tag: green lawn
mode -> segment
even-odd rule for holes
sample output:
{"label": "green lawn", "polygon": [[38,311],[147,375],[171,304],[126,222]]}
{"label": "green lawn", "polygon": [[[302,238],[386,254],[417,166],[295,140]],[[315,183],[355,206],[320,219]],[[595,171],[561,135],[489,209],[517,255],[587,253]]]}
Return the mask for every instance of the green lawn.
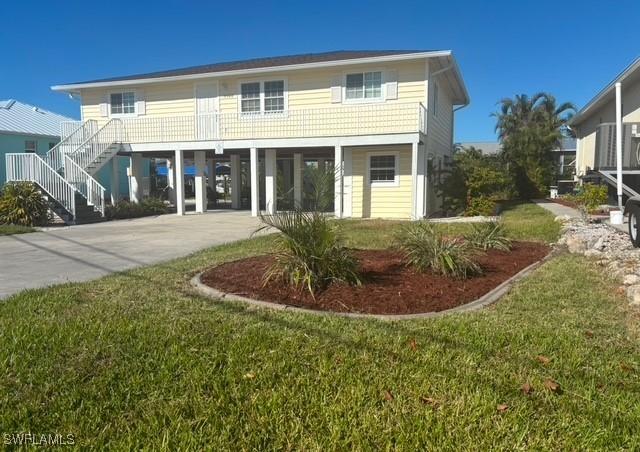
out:
{"label": "green lawn", "polygon": [[0,236],[7,235],[20,234],[34,232],[36,229],[26,226],[15,225],[9,224],[0,224]]}
{"label": "green lawn", "polygon": [[[74,433],[78,445],[95,448],[200,449],[288,449],[305,450],[366,449],[438,450],[536,449],[640,449],[640,347],[628,328],[624,301],[600,269],[580,257],[565,255],[548,262],[497,304],[483,311],[430,320],[390,323],[247,309],[236,304],[218,303],[194,295],[187,284],[191,275],[207,266],[268,250],[270,236],[212,249],[170,263],[111,276],[94,282],[27,291],[0,304],[0,432]],[[505,220],[513,236],[552,239],[557,232],[551,216],[529,204],[508,209]],[[347,223],[347,238],[352,246],[386,246],[394,224],[368,221]],[[546,378],[558,382],[561,390],[555,393],[543,387]],[[534,388],[527,396],[520,389],[526,382]],[[538,356],[549,358],[545,365]]]}

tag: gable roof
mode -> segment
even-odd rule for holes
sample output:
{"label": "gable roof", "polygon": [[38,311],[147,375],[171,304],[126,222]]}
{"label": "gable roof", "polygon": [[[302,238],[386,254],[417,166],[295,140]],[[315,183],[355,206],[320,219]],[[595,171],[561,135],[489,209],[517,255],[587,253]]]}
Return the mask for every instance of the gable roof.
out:
{"label": "gable roof", "polygon": [[11,99],[7,100],[0,100],[0,133],[4,132],[34,135],[38,135],[56,137],[60,137],[60,123],[66,121],[74,121],[74,119],[55,113],[24,103]]}
{"label": "gable roof", "polygon": [[640,57],[638,57],[620,73],[595,96],[569,121],[569,125],[577,125],[583,122],[594,112],[598,110],[598,108],[615,99],[615,83],[634,80],[640,78]]}
{"label": "gable roof", "polygon": [[104,87],[156,82],[226,76],[300,69],[304,69],[340,65],[442,57],[450,61],[456,77],[463,103],[468,103],[468,94],[457,65],[450,50],[343,50],[338,51],[258,58],[216,63],[162,71],[113,77],[52,86],[52,90],[75,93],[84,88]]}

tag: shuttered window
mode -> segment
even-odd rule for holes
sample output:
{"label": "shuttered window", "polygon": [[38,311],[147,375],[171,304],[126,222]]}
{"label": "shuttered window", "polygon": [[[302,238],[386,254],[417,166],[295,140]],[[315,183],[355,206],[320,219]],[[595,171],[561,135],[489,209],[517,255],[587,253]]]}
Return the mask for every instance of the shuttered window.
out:
{"label": "shuttered window", "polygon": [[361,73],[348,74],[346,77],[346,100],[371,99],[378,99],[382,98],[382,72],[365,72]]}
{"label": "shuttered window", "polygon": [[135,96],[134,92],[123,92],[119,93],[111,93],[110,98],[110,104],[111,114],[135,114]]}

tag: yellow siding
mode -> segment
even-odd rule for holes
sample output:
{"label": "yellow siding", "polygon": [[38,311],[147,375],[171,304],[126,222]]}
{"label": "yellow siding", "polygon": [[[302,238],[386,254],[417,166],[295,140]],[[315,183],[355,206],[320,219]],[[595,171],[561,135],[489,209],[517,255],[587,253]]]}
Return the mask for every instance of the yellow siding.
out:
{"label": "yellow siding", "polygon": [[[406,219],[411,217],[412,197],[411,168],[411,146],[401,145],[403,146],[375,146],[363,148],[359,147],[352,150],[352,216],[358,218],[399,218]],[[379,152],[397,152],[399,157],[399,186],[380,187],[370,186],[367,181],[367,160],[369,154]]]}
{"label": "yellow siding", "polygon": [[[425,76],[424,61],[368,66],[347,66],[323,69],[285,72],[247,78],[237,77],[216,79],[218,83],[218,110],[226,124],[221,129],[230,139],[282,137],[309,136],[356,135],[379,133],[401,133],[418,131],[418,103],[425,100]],[[146,85],[123,86],[116,89],[82,89],[82,109],[83,119],[95,119],[103,123],[109,118],[101,116],[100,106],[112,91],[135,91],[145,100],[146,112],[140,119],[194,116],[195,112],[194,85],[214,79],[199,79],[198,81],[157,83]],[[252,121],[237,118],[239,107],[238,101],[240,82],[250,80],[272,80],[285,79],[287,83],[287,108],[290,114],[282,117],[256,122],[251,130],[248,126]],[[342,80],[347,73],[373,70],[383,72],[383,77],[391,71],[395,73],[398,81],[398,99],[362,104],[331,102],[331,86],[335,79]],[[331,112],[319,113],[317,118],[302,117],[301,110],[321,110],[331,108]],[[310,132],[306,129],[310,124],[319,130]],[[369,116],[359,110],[367,110],[370,105]],[[249,132],[258,136],[248,137]],[[263,124],[266,130],[259,130]]]}

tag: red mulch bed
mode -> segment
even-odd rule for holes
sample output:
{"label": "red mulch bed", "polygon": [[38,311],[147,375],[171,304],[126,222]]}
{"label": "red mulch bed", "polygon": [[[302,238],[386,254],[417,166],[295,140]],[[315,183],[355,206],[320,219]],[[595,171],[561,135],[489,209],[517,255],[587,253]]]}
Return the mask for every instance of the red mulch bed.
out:
{"label": "red mulch bed", "polygon": [[273,261],[272,256],[257,256],[223,264],[204,272],[202,282],[225,293],[231,293],[255,299],[323,311],[364,313],[371,314],[410,314],[442,311],[470,302],[485,294],[521,270],[546,256],[550,250],[545,244],[526,242],[514,242],[512,252],[491,250],[476,259],[484,271],[483,275],[464,280],[453,279],[428,272],[420,273],[405,265],[401,254],[392,250],[355,250],[354,254],[359,260],[364,281],[362,286],[356,287],[343,284],[333,284],[313,299],[307,291],[294,289],[274,281],[264,286],[262,276]]}

